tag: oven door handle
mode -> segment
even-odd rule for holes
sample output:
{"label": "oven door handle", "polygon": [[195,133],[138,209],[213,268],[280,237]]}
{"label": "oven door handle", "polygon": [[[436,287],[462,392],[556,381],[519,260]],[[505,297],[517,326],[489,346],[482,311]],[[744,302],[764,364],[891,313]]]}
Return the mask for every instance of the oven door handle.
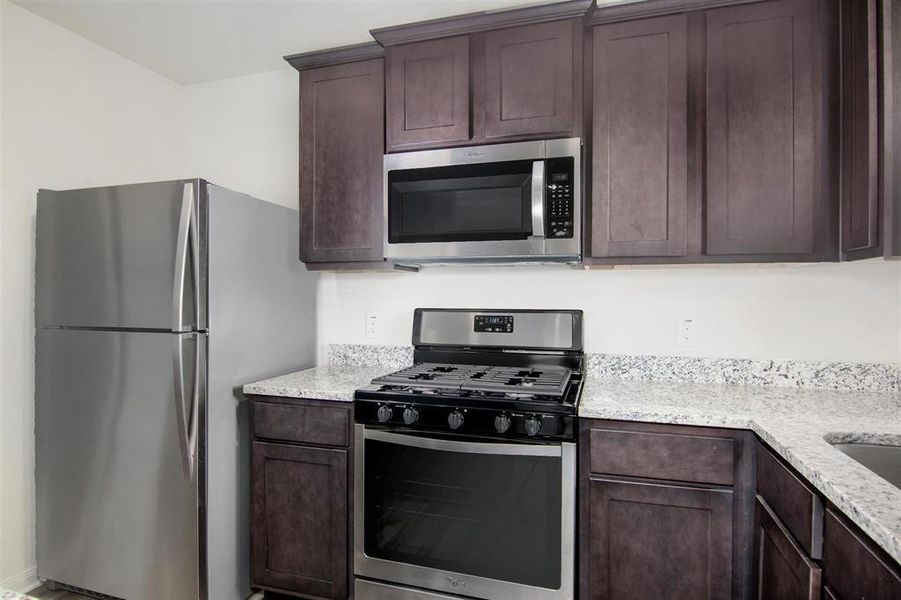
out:
{"label": "oven door handle", "polygon": [[562,446],[556,445],[511,444],[461,441],[440,439],[400,434],[367,428],[363,431],[365,439],[407,446],[434,450],[473,454],[501,455],[540,456],[558,457],[562,456]]}
{"label": "oven door handle", "polygon": [[533,162],[532,168],[531,189],[532,238],[545,238],[545,160],[538,160]]}

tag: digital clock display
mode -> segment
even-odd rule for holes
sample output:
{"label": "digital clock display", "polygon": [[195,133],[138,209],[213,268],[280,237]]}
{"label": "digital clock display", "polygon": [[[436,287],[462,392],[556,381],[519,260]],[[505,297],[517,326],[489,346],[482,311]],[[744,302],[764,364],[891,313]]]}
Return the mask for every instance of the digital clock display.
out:
{"label": "digital clock display", "polygon": [[556,173],[552,174],[551,179],[553,183],[558,183],[567,182],[569,179],[569,174],[565,172]]}
{"label": "digital clock display", "polygon": [[501,333],[513,333],[514,317],[511,315],[476,315],[474,318],[474,332]]}

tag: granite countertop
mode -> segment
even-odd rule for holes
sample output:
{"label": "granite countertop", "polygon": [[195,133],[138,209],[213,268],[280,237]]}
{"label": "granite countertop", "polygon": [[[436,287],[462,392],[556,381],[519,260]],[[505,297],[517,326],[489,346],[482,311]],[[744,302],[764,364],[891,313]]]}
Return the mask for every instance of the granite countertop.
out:
{"label": "granite countertop", "polygon": [[[833,447],[826,441],[851,441],[901,444],[901,393],[846,391],[759,386],[672,383],[603,379],[588,375],[579,407],[579,416],[607,419],[747,429],[752,430],[847,515],[897,561],[901,564],[901,491]],[[312,368],[245,385],[244,392],[250,394],[321,399],[350,402],[355,390],[366,385],[374,378],[400,367],[333,365]]]}
{"label": "granite countertop", "polygon": [[306,398],[352,402],[354,390],[368,385],[373,378],[383,375],[390,370],[383,367],[368,367],[341,365],[316,367],[248,384],[243,387],[244,394]]}
{"label": "granite countertop", "polygon": [[865,392],[788,388],[603,380],[588,376],[580,402],[579,416],[606,419],[750,429],[769,445],[897,561],[901,564],[901,491],[862,465],[831,446],[827,441],[850,441],[901,445],[901,392]]}

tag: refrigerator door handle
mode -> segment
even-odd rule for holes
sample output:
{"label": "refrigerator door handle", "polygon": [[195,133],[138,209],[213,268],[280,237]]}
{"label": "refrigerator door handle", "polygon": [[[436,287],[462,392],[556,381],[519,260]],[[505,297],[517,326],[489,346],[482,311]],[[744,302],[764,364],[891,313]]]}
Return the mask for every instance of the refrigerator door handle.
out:
{"label": "refrigerator door handle", "polygon": [[183,334],[175,336],[175,349],[173,361],[176,407],[176,423],[180,453],[184,475],[187,480],[193,479],[197,440],[200,373],[200,344],[198,339],[194,354],[194,374],[190,397],[191,406],[187,406],[188,401],[185,384],[184,351],[183,345],[185,340],[191,338],[197,339],[197,334]]}
{"label": "refrigerator door handle", "polygon": [[[186,188],[190,189],[191,201],[191,208],[190,212],[191,216],[189,229],[191,254],[191,265],[193,281],[193,317],[195,320],[195,330],[203,327],[200,315],[200,248],[199,225],[199,208],[195,212],[194,189],[193,183],[187,183]],[[201,193],[198,186],[198,194]]]}
{"label": "refrigerator door handle", "polygon": [[[194,219],[194,187],[192,183],[184,183],[181,212],[177,237],[174,274],[172,308],[172,328],[174,332],[181,332],[187,329],[184,323],[183,314],[184,292],[189,245],[197,246],[195,234],[193,244],[190,244],[191,231],[197,226],[193,225]],[[197,287],[196,282],[196,260],[192,252],[192,271],[195,276],[195,296]]]}

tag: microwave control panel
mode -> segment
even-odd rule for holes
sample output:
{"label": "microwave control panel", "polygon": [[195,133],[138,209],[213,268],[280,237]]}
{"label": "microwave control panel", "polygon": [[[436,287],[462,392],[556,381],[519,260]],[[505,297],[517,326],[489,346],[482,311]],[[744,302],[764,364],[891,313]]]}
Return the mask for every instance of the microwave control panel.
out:
{"label": "microwave control panel", "polygon": [[574,159],[570,157],[546,160],[546,215],[545,219],[546,237],[564,239],[574,237]]}

